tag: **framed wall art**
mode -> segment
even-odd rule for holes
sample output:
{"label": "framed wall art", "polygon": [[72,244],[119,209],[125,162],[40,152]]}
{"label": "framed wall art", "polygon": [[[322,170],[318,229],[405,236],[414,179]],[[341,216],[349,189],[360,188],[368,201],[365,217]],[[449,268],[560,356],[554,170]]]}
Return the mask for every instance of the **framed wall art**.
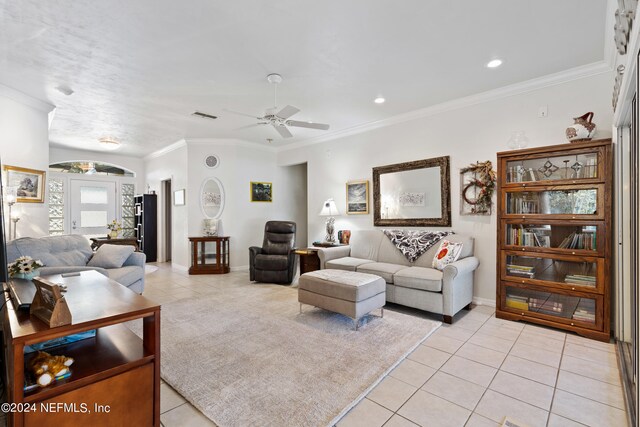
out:
{"label": "framed wall art", "polygon": [[182,190],[178,190],[174,191],[174,205],[177,206],[184,206],[186,203],[185,193],[186,193],[185,189],[180,189]]}
{"label": "framed wall art", "polygon": [[272,194],[273,187],[271,182],[250,182],[250,198],[251,202],[273,202],[273,192]]}
{"label": "framed wall art", "polygon": [[346,183],[346,214],[369,214],[369,180],[364,180],[362,181],[351,181]]}
{"label": "framed wall art", "polygon": [[46,179],[46,172],[42,171],[6,165],[5,164],[4,169],[6,173],[6,177],[7,187],[16,189],[16,201],[19,203],[44,203]]}

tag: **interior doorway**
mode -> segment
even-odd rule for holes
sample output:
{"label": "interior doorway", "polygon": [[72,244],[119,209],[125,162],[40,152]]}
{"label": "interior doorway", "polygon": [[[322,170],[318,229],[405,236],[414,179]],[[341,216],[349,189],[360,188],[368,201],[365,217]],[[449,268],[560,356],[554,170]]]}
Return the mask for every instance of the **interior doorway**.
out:
{"label": "interior doorway", "polygon": [[162,216],[163,220],[162,223],[164,239],[163,247],[164,259],[165,262],[170,262],[172,259],[172,184],[171,179],[162,180],[162,201],[163,199]]}

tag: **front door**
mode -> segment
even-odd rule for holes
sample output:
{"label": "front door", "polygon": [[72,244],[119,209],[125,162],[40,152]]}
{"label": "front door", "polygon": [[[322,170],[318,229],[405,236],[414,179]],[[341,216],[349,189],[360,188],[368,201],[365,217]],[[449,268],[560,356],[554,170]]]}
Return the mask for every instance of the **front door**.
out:
{"label": "front door", "polygon": [[71,220],[71,233],[84,235],[90,237],[105,237],[108,233],[107,224],[116,219],[116,186],[115,182],[111,182],[87,180],[78,180],[72,179],[70,188]]}

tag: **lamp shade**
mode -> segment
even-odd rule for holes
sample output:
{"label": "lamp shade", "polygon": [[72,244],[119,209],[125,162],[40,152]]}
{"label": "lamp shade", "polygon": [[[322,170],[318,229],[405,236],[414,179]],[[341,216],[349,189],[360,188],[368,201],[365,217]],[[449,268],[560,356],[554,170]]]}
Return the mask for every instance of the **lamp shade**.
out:
{"label": "lamp shade", "polygon": [[319,215],[322,216],[333,216],[340,215],[340,214],[333,199],[331,198],[329,199],[328,199],[324,202],[323,207]]}

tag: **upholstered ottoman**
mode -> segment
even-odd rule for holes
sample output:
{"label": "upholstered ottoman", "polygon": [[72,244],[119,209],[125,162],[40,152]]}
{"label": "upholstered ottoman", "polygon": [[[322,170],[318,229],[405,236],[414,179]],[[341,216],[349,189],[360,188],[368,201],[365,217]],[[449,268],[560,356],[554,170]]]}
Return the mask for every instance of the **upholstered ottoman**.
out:
{"label": "upholstered ottoman", "polygon": [[385,280],[378,276],[370,274],[340,270],[326,269],[306,273],[300,276],[299,280],[298,299],[300,303],[300,312],[302,312],[302,304],[312,305],[327,310],[342,314],[352,318],[355,322],[355,329],[358,329],[359,319],[374,309],[381,308],[381,318],[384,312],[383,307],[386,301],[386,285]]}

